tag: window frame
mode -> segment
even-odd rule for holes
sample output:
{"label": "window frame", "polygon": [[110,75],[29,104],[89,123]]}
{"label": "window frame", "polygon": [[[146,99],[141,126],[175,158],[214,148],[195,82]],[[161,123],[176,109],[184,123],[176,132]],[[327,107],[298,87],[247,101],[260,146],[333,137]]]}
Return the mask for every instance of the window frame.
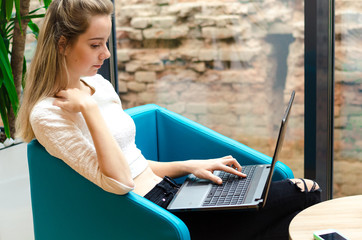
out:
{"label": "window frame", "polygon": [[334,35],[335,0],[309,0],[305,2],[305,93],[305,122],[304,167],[305,177],[316,180],[323,190],[322,195],[322,200],[332,199],[333,195],[333,151],[334,107]]}

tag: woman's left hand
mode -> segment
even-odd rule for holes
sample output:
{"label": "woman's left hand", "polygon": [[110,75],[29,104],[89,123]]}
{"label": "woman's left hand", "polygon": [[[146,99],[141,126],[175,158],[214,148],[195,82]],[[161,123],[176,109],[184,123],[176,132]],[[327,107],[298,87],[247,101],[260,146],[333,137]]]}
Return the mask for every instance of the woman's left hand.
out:
{"label": "woman's left hand", "polygon": [[222,184],[222,179],[212,173],[216,170],[220,170],[234,174],[241,177],[246,177],[246,174],[241,172],[242,168],[240,164],[238,163],[236,159],[231,156],[227,156],[215,159],[205,160],[191,160],[187,161],[187,165],[190,173],[194,174],[196,177],[210,180],[218,184]]}

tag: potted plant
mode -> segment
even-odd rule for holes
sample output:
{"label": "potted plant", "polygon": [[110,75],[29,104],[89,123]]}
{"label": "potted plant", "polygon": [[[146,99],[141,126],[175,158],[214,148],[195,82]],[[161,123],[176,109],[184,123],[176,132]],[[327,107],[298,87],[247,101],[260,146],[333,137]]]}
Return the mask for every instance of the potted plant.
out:
{"label": "potted plant", "polygon": [[24,86],[24,78],[26,70],[26,61],[24,57],[24,53],[27,30],[28,25],[33,34],[37,37],[38,33],[38,27],[33,21],[33,19],[44,17],[45,13],[39,13],[40,10],[49,6],[51,0],[43,0],[44,6],[29,12],[30,0],[0,0],[0,85],[0,113],[3,124],[3,131],[7,139],[14,138],[15,130],[15,119],[19,105],[19,101],[22,87]]}

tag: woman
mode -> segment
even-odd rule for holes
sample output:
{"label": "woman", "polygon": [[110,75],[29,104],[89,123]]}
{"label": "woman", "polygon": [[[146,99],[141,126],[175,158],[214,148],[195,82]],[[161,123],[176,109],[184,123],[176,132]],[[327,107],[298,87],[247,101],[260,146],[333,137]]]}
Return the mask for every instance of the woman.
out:
{"label": "woman", "polygon": [[[61,159],[76,171],[105,190],[117,194],[125,194],[132,191],[164,207],[168,204],[177,188],[171,179],[192,173],[197,177],[211,180],[217,184],[221,184],[223,180],[212,174],[214,170],[223,170],[244,178],[240,164],[231,156],[207,160],[194,160],[163,163],[147,161],[135,144],[135,127],[133,121],[122,109],[120,100],[110,84],[96,73],[106,59],[110,57],[106,44],[111,31],[111,15],[113,10],[112,3],[108,0],[54,0],[49,7],[39,37],[36,52],[31,64],[23,99],[17,121],[17,133],[23,140],[28,142],[35,137],[47,150],[52,155]],[[210,239],[220,236],[224,239],[231,239],[264,237],[287,238],[287,228],[292,217],[302,209],[319,201],[319,188],[313,180],[292,180],[272,183],[268,204],[263,211],[251,213],[227,213],[223,212],[179,214],[189,228],[193,238]],[[205,229],[205,221],[218,226],[224,224],[214,219],[233,215],[248,219],[242,223],[238,222],[226,224],[228,231],[213,230]],[[255,222],[259,229],[248,227]],[[291,206],[287,211],[285,205]]]}

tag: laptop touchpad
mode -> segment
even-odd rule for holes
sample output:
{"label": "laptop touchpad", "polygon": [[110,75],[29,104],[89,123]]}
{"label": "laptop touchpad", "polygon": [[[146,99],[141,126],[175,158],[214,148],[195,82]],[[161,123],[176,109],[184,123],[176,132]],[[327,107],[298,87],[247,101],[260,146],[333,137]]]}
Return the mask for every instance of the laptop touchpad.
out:
{"label": "laptop touchpad", "polygon": [[211,181],[205,180],[201,180],[197,181],[192,181],[188,182],[188,184],[184,186],[184,189],[178,194],[176,199],[175,200],[172,205],[173,208],[183,208],[187,209],[188,208],[192,208],[201,206],[211,187],[210,182]]}

